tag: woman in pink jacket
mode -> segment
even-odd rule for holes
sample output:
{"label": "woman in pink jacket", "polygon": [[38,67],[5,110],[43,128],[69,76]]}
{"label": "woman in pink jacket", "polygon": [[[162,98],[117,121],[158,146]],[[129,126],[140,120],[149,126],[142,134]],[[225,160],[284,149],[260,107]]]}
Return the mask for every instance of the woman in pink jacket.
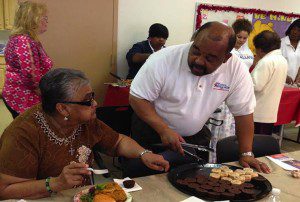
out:
{"label": "woman in pink jacket", "polygon": [[18,10],[17,10],[13,29],[5,50],[6,70],[4,88],[2,94],[4,102],[14,118],[32,106],[40,102],[40,97],[38,87],[39,82],[42,76],[44,75],[52,68],[53,64],[51,60],[47,55],[40,42],[38,36],[47,30],[48,17],[47,16],[47,9],[45,4],[30,2],[21,2]]}

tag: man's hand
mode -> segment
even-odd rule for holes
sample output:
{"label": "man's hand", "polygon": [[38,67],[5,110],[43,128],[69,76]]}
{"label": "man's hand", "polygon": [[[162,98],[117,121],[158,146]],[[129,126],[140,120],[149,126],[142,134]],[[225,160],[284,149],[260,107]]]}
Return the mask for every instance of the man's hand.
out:
{"label": "man's hand", "polygon": [[163,145],[167,146],[174,151],[176,151],[183,155],[184,153],[183,149],[181,145],[181,142],[185,142],[185,140],[177,133],[171,129],[170,128],[166,128],[160,135]]}
{"label": "man's hand", "polygon": [[241,156],[239,160],[240,164],[244,167],[250,167],[250,166],[255,168],[258,172],[261,172],[269,174],[271,172],[269,167],[264,163],[259,161],[253,157],[251,156]]}
{"label": "man's hand", "polygon": [[294,81],[293,80],[290,76],[287,76],[286,81],[287,84],[292,85],[293,85]]}
{"label": "man's hand", "polygon": [[164,159],[163,156],[151,153],[144,153],[146,154],[142,155],[141,159],[146,166],[154,170],[160,171],[164,171],[167,172],[169,170],[170,166],[169,167],[169,162]]}

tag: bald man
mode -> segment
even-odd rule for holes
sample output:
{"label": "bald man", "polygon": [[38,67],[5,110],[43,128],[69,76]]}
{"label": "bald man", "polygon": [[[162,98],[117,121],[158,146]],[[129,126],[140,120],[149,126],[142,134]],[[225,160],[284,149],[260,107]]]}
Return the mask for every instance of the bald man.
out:
{"label": "bald man", "polygon": [[[230,53],[234,46],[236,41],[236,37],[232,28],[218,22],[209,22],[202,26],[195,37],[194,42],[181,45],[171,46],[151,55],[142,67],[133,81],[130,91],[130,103],[135,112],[132,122],[132,137],[143,146],[149,149],[155,149],[154,145],[161,143],[177,154],[183,154],[182,142],[204,145],[208,145],[210,140],[210,132],[204,125],[211,115],[224,100],[235,118],[236,126],[236,131],[239,143],[240,159],[241,165],[246,167],[253,166],[259,171],[269,173],[270,171],[267,165],[255,159],[252,151],[253,133],[253,114],[256,103],[254,93],[253,84],[250,75],[242,62],[235,56]],[[170,165],[177,165],[179,161],[174,161],[174,154],[170,155],[170,151],[166,150],[161,153],[170,161]]]}

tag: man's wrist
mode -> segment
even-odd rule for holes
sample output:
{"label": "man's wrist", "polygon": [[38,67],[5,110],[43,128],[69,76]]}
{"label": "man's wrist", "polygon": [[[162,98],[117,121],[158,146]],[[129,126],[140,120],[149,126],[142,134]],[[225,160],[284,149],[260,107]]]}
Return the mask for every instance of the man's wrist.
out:
{"label": "man's wrist", "polygon": [[252,151],[247,151],[249,152],[244,152],[240,153],[240,157],[254,157],[254,155]]}

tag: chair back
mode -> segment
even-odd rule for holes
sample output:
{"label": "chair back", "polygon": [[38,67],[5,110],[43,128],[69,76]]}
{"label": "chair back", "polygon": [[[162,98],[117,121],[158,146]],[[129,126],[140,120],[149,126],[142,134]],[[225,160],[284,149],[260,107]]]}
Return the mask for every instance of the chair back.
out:
{"label": "chair back", "polygon": [[128,106],[109,106],[107,107],[98,107],[96,111],[97,118],[99,119],[116,131],[125,135],[130,136],[131,126],[131,117],[133,113],[132,107]]}
{"label": "chair back", "polygon": [[[216,149],[217,155],[217,163],[223,163],[227,162],[238,161],[239,159],[239,150],[237,138],[236,136],[232,136],[219,140],[217,143]],[[281,153],[279,145],[277,141],[274,137],[267,135],[254,135],[252,152],[253,152],[255,157],[259,157]]]}

